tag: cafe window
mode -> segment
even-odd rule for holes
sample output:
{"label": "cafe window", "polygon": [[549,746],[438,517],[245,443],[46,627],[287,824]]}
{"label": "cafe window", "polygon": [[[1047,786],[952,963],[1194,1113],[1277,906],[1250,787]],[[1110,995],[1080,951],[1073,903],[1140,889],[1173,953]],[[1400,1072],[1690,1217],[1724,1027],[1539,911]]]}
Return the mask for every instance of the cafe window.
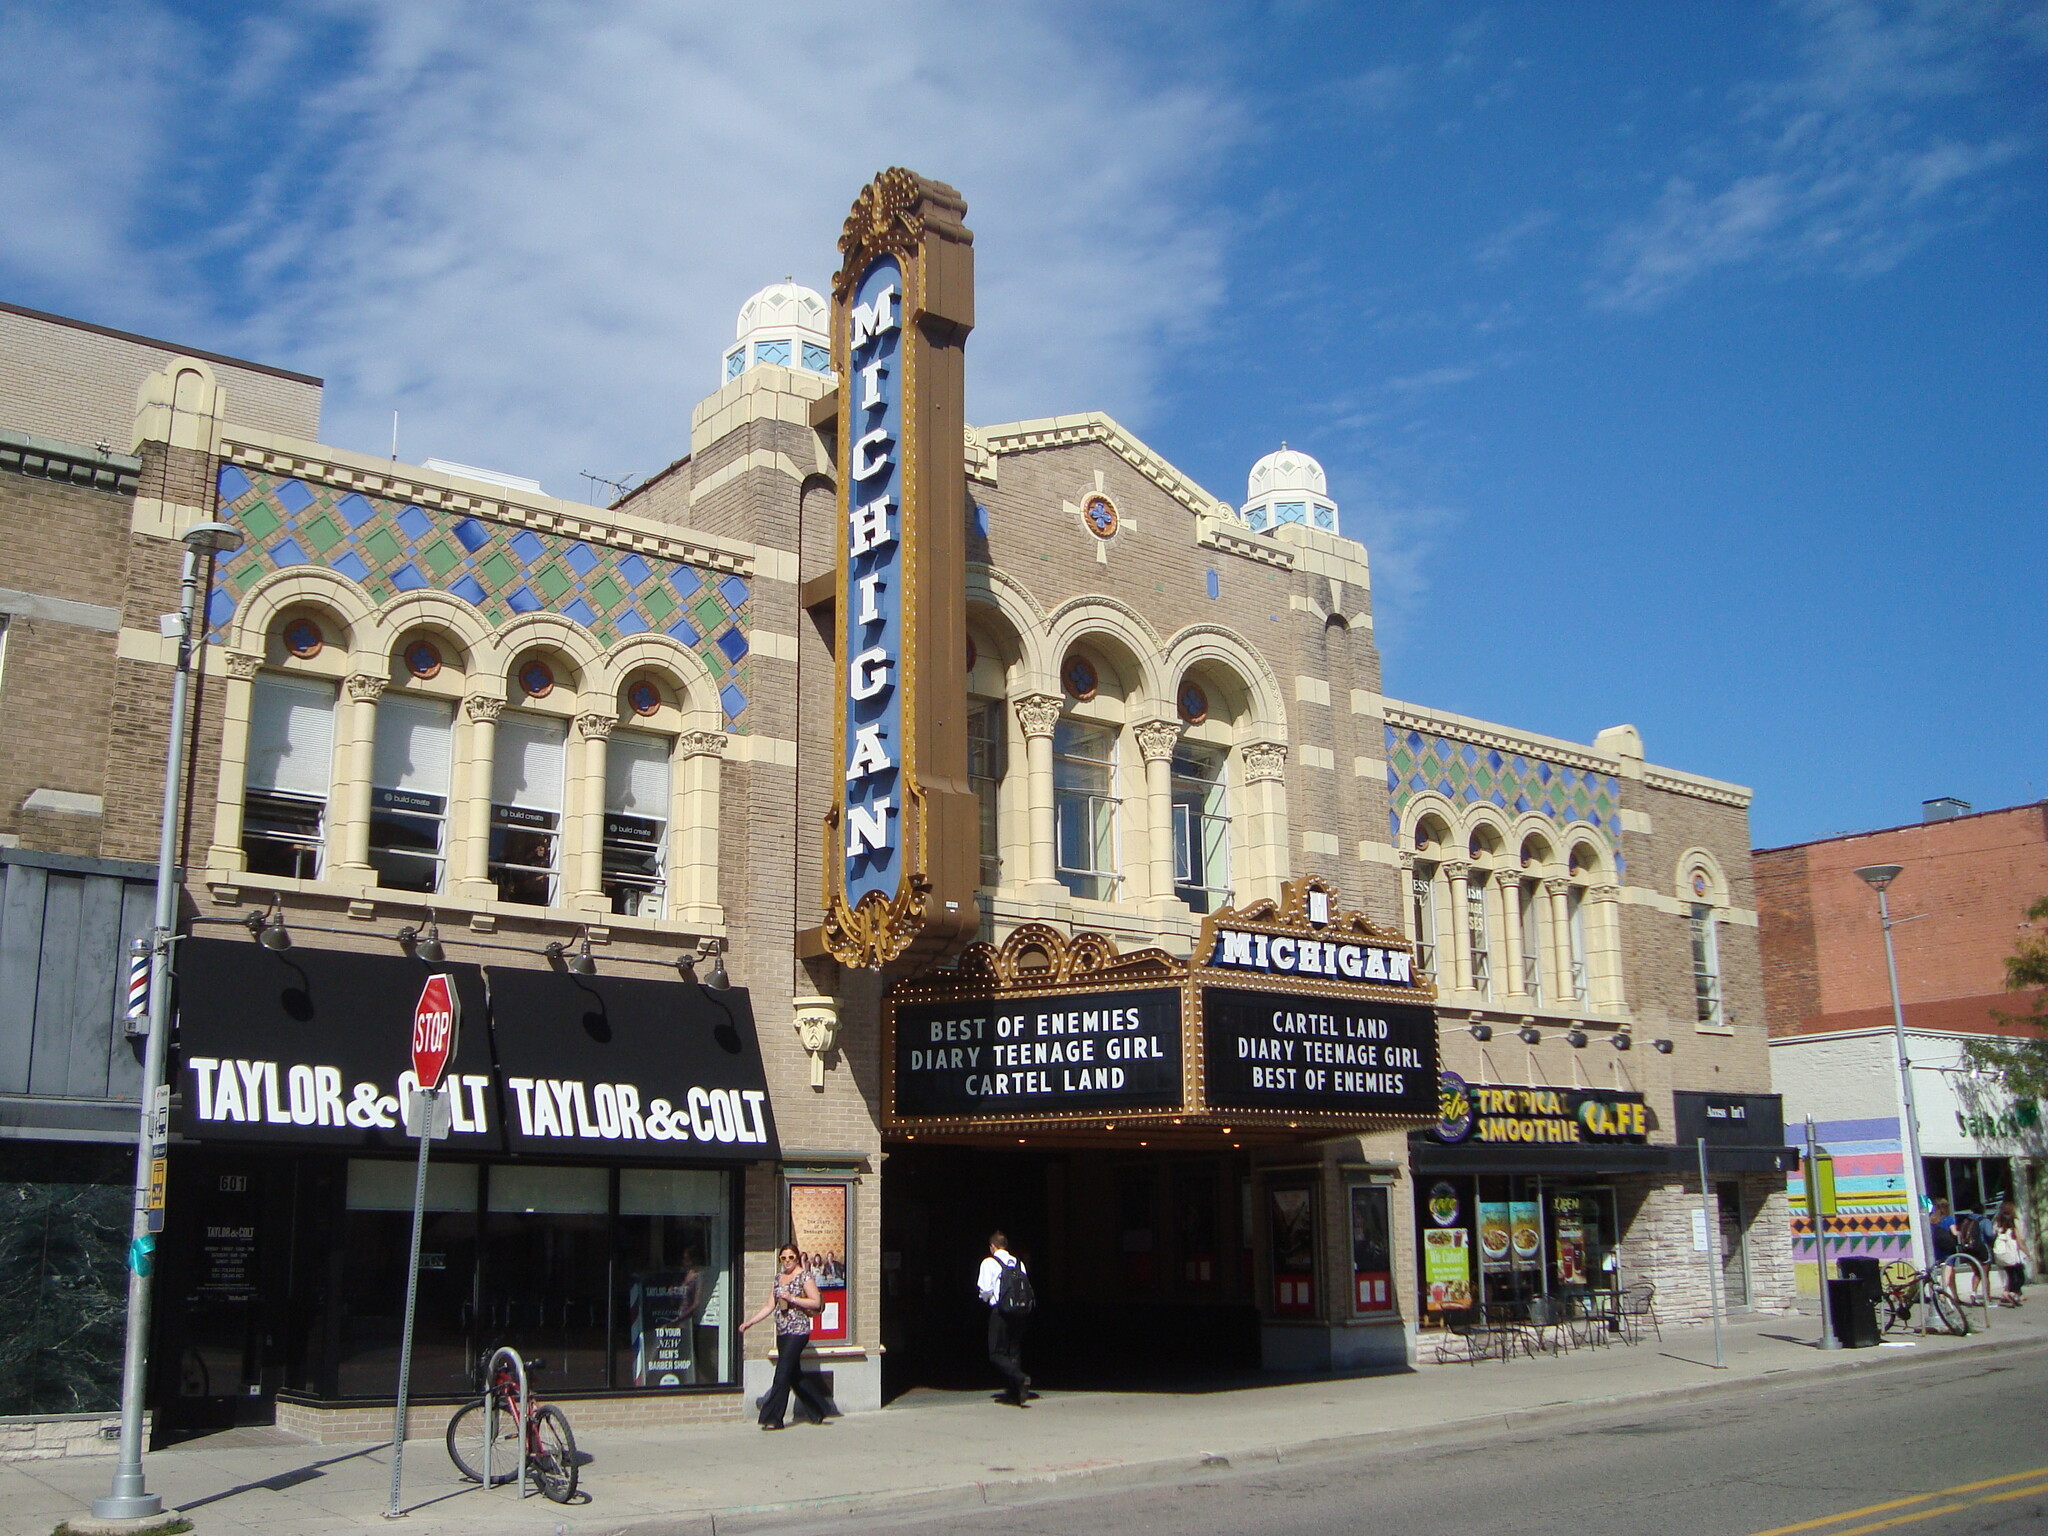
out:
{"label": "cafe window", "polygon": [[561,848],[560,837],[566,722],[548,717],[515,717],[508,713],[497,729],[488,869],[501,901],[538,906],[554,905],[557,894]]}
{"label": "cafe window", "polygon": [[978,801],[979,839],[979,884],[992,888],[1000,884],[1000,859],[999,795],[1005,768],[1004,710],[1000,701],[970,700],[968,716],[968,770],[970,786]]}
{"label": "cafe window", "polygon": [[1114,900],[1121,878],[1117,870],[1117,824],[1120,801],[1116,794],[1116,736],[1110,727],[1061,718],[1056,727],[1054,741],[1054,777],[1057,841],[1057,877],[1075,897],[1104,901]]}
{"label": "cafe window", "polygon": [[1713,907],[1705,904],[1692,904],[1689,922],[1697,1023],[1700,1028],[1718,1028],[1723,1024],[1718,939]]}
{"label": "cafe window", "polygon": [[606,803],[603,830],[603,887],[613,913],[654,917],[662,915],[666,880],[666,851],[671,778],[670,745],[666,739],[641,733],[617,732],[608,742]]}
{"label": "cafe window", "polygon": [[440,890],[444,867],[454,710],[452,703],[432,698],[386,696],[377,706],[372,785],[369,857],[381,887],[427,893]]}
{"label": "cafe window", "polygon": [[1229,850],[1230,828],[1225,777],[1226,754],[1216,747],[1183,742],[1173,752],[1170,781],[1172,806],[1175,895],[1197,913],[1207,913],[1228,902],[1230,895]]}
{"label": "cafe window", "polygon": [[259,673],[252,687],[243,822],[243,849],[247,868],[254,873],[304,879],[316,879],[321,869],[326,804],[330,787],[337,688],[333,682]]}

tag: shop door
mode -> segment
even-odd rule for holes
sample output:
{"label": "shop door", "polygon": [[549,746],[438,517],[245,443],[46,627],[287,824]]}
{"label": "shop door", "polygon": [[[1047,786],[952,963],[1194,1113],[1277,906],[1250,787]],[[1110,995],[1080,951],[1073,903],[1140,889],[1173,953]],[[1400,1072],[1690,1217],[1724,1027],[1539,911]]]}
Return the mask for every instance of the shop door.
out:
{"label": "shop door", "polygon": [[153,1383],[156,1412],[155,1443],[161,1445],[228,1428],[272,1423],[278,1375],[274,1346],[279,1333],[275,1311],[286,1289],[284,1239],[289,1218],[290,1164],[253,1155],[195,1151],[174,1159],[167,1205],[167,1232],[161,1241]]}
{"label": "shop door", "polygon": [[1732,1309],[1749,1306],[1749,1290],[1747,1280],[1746,1223],[1739,1182],[1718,1182],[1716,1190],[1724,1304]]}

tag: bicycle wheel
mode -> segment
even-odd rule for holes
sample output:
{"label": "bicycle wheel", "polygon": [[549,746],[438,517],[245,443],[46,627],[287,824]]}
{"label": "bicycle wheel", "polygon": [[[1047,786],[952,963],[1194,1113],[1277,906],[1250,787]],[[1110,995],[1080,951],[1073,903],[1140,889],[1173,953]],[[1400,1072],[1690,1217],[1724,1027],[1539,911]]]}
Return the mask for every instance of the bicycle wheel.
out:
{"label": "bicycle wheel", "polygon": [[[447,1447],[451,1460],[464,1478],[472,1482],[482,1483],[486,1432],[485,1402],[480,1399],[463,1406],[450,1420],[446,1434]],[[491,1481],[495,1485],[511,1482],[517,1478],[519,1446],[512,1414],[501,1411],[498,1415],[497,1441],[491,1451]]]}
{"label": "bicycle wheel", "polygon": [[1962,1308],[1946,1285],[1934,1284],[1927,1288],[1930,1311],[1945,1332],[1958,1336],[1966,1336],[1970,1330],[1970,1326]]}
{"label": "bicycle wheel", "polygon": [[578,1456],[569,1422],[562,1411],[550,1404],[537,1410],[531,1432],[531,1469],[542,1493],[554,1503],[568,1503],[575,1495],[578,1482]]}

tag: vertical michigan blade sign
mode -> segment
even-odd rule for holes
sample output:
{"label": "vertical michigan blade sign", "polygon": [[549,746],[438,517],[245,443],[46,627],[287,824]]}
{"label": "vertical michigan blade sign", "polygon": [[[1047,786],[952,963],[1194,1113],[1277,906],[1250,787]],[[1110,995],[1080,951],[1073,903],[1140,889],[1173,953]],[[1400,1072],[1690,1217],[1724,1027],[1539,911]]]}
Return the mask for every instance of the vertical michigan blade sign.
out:
{"label": "vertical michigan blade sign", "polygon": [[954,954],[975,936],[978,850],[975,804],[967,779],[965,561],[964,342],[973,324],[973,238],[961,221],[966,205],[953,188],[892,168],[862,190],[843,229],[833,295],[833,349],[839,381],[838,785],[826,826],[824,939],[833,956],[846,965],[908,974]]}

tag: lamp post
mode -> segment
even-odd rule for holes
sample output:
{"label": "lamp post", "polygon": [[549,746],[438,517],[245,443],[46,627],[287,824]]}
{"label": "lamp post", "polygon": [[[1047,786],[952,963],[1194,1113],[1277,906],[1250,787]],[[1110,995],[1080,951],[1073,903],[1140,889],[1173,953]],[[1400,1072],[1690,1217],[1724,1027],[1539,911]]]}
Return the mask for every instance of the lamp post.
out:
{"label": "lamp post", "polygon": [[226,523],[202,522],[185,533],[179,611],[174,617],[176,646],[153,921],[149,942],[151,960],[147,1034],[140,1091],[139,1130],[132,1215],[118,1462],[109,1493],[93,1501],[92,1515],[99,1520],[148,1520],[163,1514],[162,1496],[147,1492],[143,1470],[143,1422],[151,1296],[150,1278],[155,1240],[151,1197],[162,1151],[158,1136],[158,1095],[164,1080],[169,1025],[172,943],[177,917],[177,863],[185,758],[184,751],[200,561],[241,548],[243,535]]}
{"label": "lamp post", "polygon": [[1902,872],[1902,865],[1875,865],[1856,869],[1854,873],[1878,893],[1892,1008],[1901,1106],[1905,1183],[1909,1212],[1909,1234],[1915,1268],[1926,1269],[1932,1252],[1923,1212],[1924,1172],[1920,1151],[1909,1055],[1892,936],[1894,921],[1889,914],[1887,886]]}

